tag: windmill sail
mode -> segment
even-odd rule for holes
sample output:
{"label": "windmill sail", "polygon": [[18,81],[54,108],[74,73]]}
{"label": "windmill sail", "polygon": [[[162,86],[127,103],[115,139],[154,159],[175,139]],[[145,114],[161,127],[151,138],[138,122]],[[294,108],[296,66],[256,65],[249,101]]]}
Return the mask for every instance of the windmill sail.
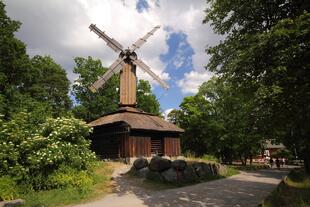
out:
{"label": "windmill sail", "polygon": [[89,29],[95,33],[106,42],[109,47],[116,52],[119,52],[123,50],[123,46],[118,42],[112,38],[111,38],[93,24],[92,23],[89,27]]}
{"label": "windmill sail", "polygon": [[138,48],[139,48],[146,42],[148,38],[156,32],[160,27],[161,26],[157,26],[155,27],[143,37],[139,39],[134,43],[132,45],[130,51],[132,52]]}
{"label": "windmill sail", "polygon": [[141,68],[142,70],[146,72],[157,81],[158,81],[158,82],[163,88],[167,90],[170,87],[163,81],[153,72],[152,71],[145,63],[138,59],[135,60],[132,60],[134,64],[135,64]]}
{"label": "windmill sail", "polygon": [[94,83],[88,88],[93,92],[95,92],[102,86],[115,74],[119,73],[125,63],[124,64],[123,58],[118,58],[109,68],[107,72],[102,76]]}

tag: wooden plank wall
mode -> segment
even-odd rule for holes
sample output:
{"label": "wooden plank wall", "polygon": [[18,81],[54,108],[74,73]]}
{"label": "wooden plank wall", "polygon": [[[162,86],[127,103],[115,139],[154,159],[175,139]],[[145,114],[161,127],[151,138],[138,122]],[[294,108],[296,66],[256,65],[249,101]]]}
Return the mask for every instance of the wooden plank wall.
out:
{"label": "wooden plank wall", "polygon": [[130,136],[128,140],[128,148],[130,157],[138,157],[142,156],[149,157],[151,156],[151,138],[149,137],[134,136]]}
{"label": "wooden plank wall", "polygon": [[167,156],[177,156],[181,154],[180,143],[180,138],[175,138],[165,137],[164,140],[164,154]]}
{"label": "wooden plank wall", "polygon": [[136,86],[137,82],[136,77],[136,66],[126,63],[122,70],[120,74],[120,105],[127,106],[125,105],[129,105],[133,106],[136,105]]}

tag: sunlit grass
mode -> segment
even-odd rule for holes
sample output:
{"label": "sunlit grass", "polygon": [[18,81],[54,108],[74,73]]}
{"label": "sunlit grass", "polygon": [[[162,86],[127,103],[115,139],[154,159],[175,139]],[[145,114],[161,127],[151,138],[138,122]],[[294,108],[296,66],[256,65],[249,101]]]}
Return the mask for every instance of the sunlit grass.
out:
{"label": "sunlit grass", "polygon": [[65,206],[65,205],[81,203],[96,199],[96,198],[101,197],[105,195],[113,190],[113,186],[111,183],[111,178],[112,174],[115,164],[113,163],[106,163],[99,160],[97,167],[95,168],[93,177],[94,179],[94,184],[90,191],[85,191],[81,189],[73,188],[61,189],[47,190],[49,191],[32,192],[23,195],[22,198],[26,200],[24,206],[28,207],[40,207]]}
{"label": "sunlit grass", "polygon": [[284,181],[279,184],[276,190],[272,192],[270,196],[264,200],[261,206],[264,207],[310,207],[310,175],[305,174],[305,172],[301,169],[291,171],[289,175],[284,179]]}

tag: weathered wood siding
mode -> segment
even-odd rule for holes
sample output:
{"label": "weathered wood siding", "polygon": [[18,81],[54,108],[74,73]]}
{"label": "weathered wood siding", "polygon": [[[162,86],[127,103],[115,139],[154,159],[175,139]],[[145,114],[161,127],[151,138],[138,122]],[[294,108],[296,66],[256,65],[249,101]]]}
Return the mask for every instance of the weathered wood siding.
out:
{"label": "weathered wood siding", "polygon": [[177,156],[181,154],[180,142],[180,138],[176,138],[166,137],[164,139],[164,154],[168,156]]}
{"label": "weathered wood siding", "polygon": [[128,149],[130,157],[136,157],[143,156],[147,157],[151,156],[151,139],[150,137],[134,136],[130,136],[128,140]]}
{"label": "weathered wood siding", "polygon": [[125,64],[120,74],[120,105],[123,106],[135,106],[136,104],[136,79],[136,66],[134,65],[129,64]]}

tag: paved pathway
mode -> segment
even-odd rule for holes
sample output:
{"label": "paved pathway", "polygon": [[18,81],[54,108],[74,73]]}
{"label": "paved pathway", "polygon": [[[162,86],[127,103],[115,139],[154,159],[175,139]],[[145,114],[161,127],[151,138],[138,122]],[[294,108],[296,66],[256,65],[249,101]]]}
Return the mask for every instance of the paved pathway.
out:
{"label": "paved pathway", "polygon": [[289,171],[271,169],[273,170],[262,170],[254,172],[241,172],[240,174],[227,178],[180,188],[157,191],[151,190],[146,190],[128,183],[124,178],[120,177],[116,178],[118,185],[116,193],[110,194],[99,200],[90,203],[74,206],[78,207],[143,207],[147,206],[152,207],[202,207],[206,206],[219,207],[246,207],[257,206],[277,185],[287,173]]}

